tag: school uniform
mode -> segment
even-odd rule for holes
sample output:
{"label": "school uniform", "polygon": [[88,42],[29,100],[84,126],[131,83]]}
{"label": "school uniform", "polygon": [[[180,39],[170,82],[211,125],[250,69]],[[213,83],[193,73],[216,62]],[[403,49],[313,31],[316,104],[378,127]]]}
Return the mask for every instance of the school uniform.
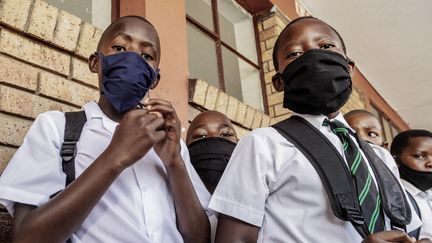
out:
{"label": "school uniform", "polygon": [[[173,199],[168,183],[168,177],[164,164],[152,148],[146,155],[134,164],[123,171],[113,183],[90,213],[77,231],[71,236],[72,242],[84,243],[99,242],[136,242],[145,243],[149,242],[172,243],[184,242],[176,226],[176,217]],[[0,201],[13,216],[15,202],[38,206],[45,204],[49,199],[51,195],[63,189],[65,185],[65,175],[62,171],[62,162],[59,155],[64,134],[65,118],[63,113],[56,111],[49,111],[38,116],[28,133],[23,143],[14,156],[0,178]],[[109,144],[118,123],[111,120],[106,116],[95,102],[89,102],[84,107],[87,121],[82,131],[80,140],[77,144],[77,153],[75,159],[75,168],[77,177],[96,160]],[[181,140],[181,155],[186,165],[188,173],[201,204],[206,208],[210,195],[190,163],[188,151],[185,143]]]}
{"label": "school uniform", "polygon": [[[257,242],[269,243],[274,242],[330,242],[334,243],[361,242],[362,239],[350,222],[340,220],[333,214],[327,194],[319,176],[311,163],[292,143],[288,141],[273,128],[258,128],[242,138],[238,144],[211,200],[209,206],[212,210],[225,214],[260,228]],[[326,116],[320,115],[305,115],[297,114],[305,119],[321,132],[335,147],[344,158],[342,142],[328,127],[323,125]],[[373,146],[375,151],[398,178],[398,173],[396,164],[389,153],[385,150],[377,146]],[[421,224],[415,214],[407,230],[413,230]],[[340,113],[335,119],[349,127]],[[372,177],[376,186],[375,177]],[[386,219],[388,226],[390,221]]]}
{"label": "school uniform", "polygon": [[421,214],[422,220],[422,225],[420,233],[420,238],[428,238],[432,239],[432,188],[424,192],[420,190],[408,181],[401,179],[402,183],[407,191],[411,194],[417,203],[419,209]]}

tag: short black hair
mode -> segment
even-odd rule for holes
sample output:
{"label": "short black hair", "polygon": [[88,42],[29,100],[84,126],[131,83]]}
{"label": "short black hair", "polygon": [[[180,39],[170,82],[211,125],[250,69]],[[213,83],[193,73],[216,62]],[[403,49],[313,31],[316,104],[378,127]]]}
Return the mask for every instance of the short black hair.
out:
{"label": "short black hair", "polygon": [[344,118],[347,119],[353,116],[358,115],[365,115],[373,117],[377,119],[378,119],[376,115],[366,110],[360,109],[355,109],[357,110],[352,110],[348,112],[344,115]]}
{"label": "short black hair", "polygon": [[100,39],[98,43],[97,50],[100,51],[105,40],[109,35],[109,34],[116,25],[124,21],[125,19],[132,18],[140,20],[150,25],[153,29],[157,35],[158,47],[157,51],[159,52],[159,56],[160,54],[160,42],[158,34],[156,29],[153,25],[153,24],[143,17],[135,15],[127,15],[129,16],[124,16],[114,21],[106,28],[102,34]]}
{"label": "short black hair", "polygon": [[309,19],[313,19],[318,20],[322,22],[331,28],[336,34],[340,40],[342,45],[342,48],[345,54],[346,54],[346,47],[344,42],[340,34],[333,27],[329,25],[325,22],[317,18],[310,16],[304,16],[295,19],[287,24],[280,34],[275,42],[273,52],[273,64],[276,71],[278,71],[279,67],[278,61],[277,58],[277,52],[279,48],[280,42],[280,38],[285,31],[293,24],[302,20]]}
{"label": "short black hair", "polygon": [[391,154],[396,158],[400,158],[401,155],[404,148],[408,147],[410,143],[410,139],[418,137],[427,137],[432,138],[432,134],[430,131],[421,129],[411,129],[413,130],[408,130],[400,133],[393,139],[390,150]]}

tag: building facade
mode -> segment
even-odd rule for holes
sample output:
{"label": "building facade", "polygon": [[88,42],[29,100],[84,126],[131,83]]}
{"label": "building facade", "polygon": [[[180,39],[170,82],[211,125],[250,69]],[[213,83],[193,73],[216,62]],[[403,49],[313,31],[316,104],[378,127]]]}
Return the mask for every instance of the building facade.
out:
{"label": "building facade", "polygon": [[[307,10],[295,0],[0,0],[0,174],[14,154],[37,115],[48,110],[75,111],[88,101],[97,99],[99,95],[97,76],[88,70],[87,59],[95,50],[103,29],[113,20],[126,15],[138,15],[146,18],[153,23],[160,35],[162,52],[161,65],[161,82],[155,90],[150,92],[150,97],[158,97],[170,100],[175,107],[184,127],[198,114],[205,110],[217,110],[227,115],[233,122],[240,137],[255,128],[268,126],[290,116],[290,112],[282,107],[283,94],[275,91],[271,84],[271,78],[275,73],[272,61],[272,49],[277,36],[289,21],[299,16],[309,15]],[[354,109],[367,109],[379,116],[385,131],[385,136],[388,141],[399,131],[409,127],[386,102],[358,70],[353,77],[354,93],[342,110],[344,112]],[[4,209],[0,209],[0,242],[10,242],[11,220]]]}

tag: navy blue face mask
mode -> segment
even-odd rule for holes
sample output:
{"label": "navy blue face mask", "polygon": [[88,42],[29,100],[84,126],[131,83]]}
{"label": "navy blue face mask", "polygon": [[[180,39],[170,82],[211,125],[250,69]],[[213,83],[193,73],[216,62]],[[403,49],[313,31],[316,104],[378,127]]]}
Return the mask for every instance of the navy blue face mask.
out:
{"label": "navy blue face mask", "polygon": [[101,53],[97,52],[99,59],[102,63],[102,77],[101,92],[119,113],[123,113],[137,106],[144,97],[153,83],[156,79],[160,69],[154,70],[152,66],[144,60],[142,56],[134,52],[122,52],[115,54],[105,56]]}

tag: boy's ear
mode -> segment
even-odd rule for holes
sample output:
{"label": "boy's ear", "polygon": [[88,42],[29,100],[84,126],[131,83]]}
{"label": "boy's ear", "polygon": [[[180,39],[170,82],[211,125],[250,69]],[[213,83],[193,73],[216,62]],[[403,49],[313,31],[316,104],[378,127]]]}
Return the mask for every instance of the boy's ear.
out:
{"label": "boy's ear", "polygon": [[355,64],[354,60],[350,59],[352,58],[347,57],[348,65],[349,70],[348,70],[351,75],[353,75],[355,70]]}
{"label": "boy's ear", "polygon": [[161,76],[159,73],[158,73],[155,80],[153,82],[151,86],[150,85],[150,89],[154,89],[158,84],[160,80]]}
{"label": "boy's ear", "polygon": [[94,54],[91,54],[88,61],[89,69],[92,73],[97,73],[98,71],[99,59],[98,55],[95,54],[97,53],[92,53]]}
{"label": "boy's ear", "polygon": [[272,78],[272,82],[273,86],[277,92],[285,91],[284,90],[285,86],[282,78],[280,73],[276,73]]}

